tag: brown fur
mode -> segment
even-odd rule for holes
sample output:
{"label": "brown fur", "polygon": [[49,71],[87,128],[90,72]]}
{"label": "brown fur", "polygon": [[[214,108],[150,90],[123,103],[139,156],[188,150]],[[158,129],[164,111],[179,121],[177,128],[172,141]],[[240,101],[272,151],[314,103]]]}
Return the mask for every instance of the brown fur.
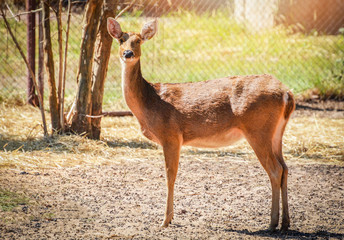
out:
{"label": "brown fur", "polygon": [[[144,34],[122,33],[119,25],[114,19],[108,19],[109,33],[121,43],[119,52],[122,64],[123,91],[127,104],[139,121],[144,135],[151,140],[163,146],[165,159],[167,186],[168,190],[165,217],[162,226],[168,226],[173,216],[173,200],[174,184],[177,174],[180,149],[182,145],[188,145],[204,147],[213,147],[226,146],[242,137],[247,139],[270,178],[272,187],[272,204],[270,229],[274,230],[278,224],[280,190],[282,190],[283,220],[281,229],[286,230],[289,226],[289,218],[287,198],[287,168],[282,157],[282,138],[286,123],[294,108],[294,102],[293,95],[284,87],[282,83],[270,75],[235,76],[194,83],[187,83],[165,84],[161,83],[153,84],[146,81],[141,74],[140,60],[142,39],[148,39],[154,35],[156,28],[154,21],[144,26]],[[125,58],[123,54],[125,50],[133,52],[133,57]],[[150,35],[145,37],[147,30]]]}

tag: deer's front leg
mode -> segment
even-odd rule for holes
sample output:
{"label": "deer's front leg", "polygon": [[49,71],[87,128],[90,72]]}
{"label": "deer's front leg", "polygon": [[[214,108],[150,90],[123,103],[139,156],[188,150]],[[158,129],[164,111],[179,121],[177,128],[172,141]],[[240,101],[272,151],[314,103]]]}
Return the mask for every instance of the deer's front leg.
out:
{"label": "deer's front leg", "polygon": [[169,143],[164,145],[163,148],[165,160],[166,179],[167,187],[167,194],[166,207],[165,216],[162,224],[161,227],[166,227],[171,223],[173,216],[173,204],[174,186],[178,169],[180,150],[180,144],[179,142],[177,143]]}

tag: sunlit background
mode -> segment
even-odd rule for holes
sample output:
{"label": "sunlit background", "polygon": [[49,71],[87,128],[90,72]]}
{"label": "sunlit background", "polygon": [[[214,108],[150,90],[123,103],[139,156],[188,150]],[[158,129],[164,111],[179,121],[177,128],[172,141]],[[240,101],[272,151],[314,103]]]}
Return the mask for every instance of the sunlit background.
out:
{"label": "sunlit background", "polygon": [[[266,73],[273,74],[296,93],[306,95],[311,91],[324,98],[333,97],[343,97],[344,89],[344,27],[344,0],[255,0],[140,0],[118,20],[121,24],[124,31],[139,31],[143,23],[151,18],[157,17],[159,21],[158,35],[143,45],[142,65],[144,77],[151,82],[180,82],[199,81],[233,75],[259,74]],[[26,95],[27,70],[5,27],[3,20],[0,19],[0,94],[2,99],[25,99]],[[73,4],[72,23],[69,42],[66,96],[68,108],[75,96],[76,88],[76,74],[79,59],[83,14],[85,4],[80,0]],[[107,77],[104,99],[104,110],[123,110],[127,108],[122,97],[120,79],[121,70],[117,54],[118,44],[114,41]],[[12,12],[6,11],[15,34],[22,47],[26,50],[26,15],[19,15],[25,11],[23,1],[18,0],[8,5]],[[52,13],[52,32],[55,62],[57,63],[57,33],[56,20]],[[122,0],[118,2],[118,12],[127,6],[127,1]],[[62,19],[66,21],[66,11]]]}

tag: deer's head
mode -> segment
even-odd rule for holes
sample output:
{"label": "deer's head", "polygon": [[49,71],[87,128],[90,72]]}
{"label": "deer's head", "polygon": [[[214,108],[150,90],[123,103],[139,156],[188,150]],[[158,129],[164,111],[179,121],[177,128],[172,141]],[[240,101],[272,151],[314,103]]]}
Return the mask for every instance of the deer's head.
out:
{"label": "deer's head", "polygon": [[126,63],[130,63],[137,62],[141,55],[141,44],[145,41],[149,40],[153,37],[157,30],[157,21],[155,20],[145,23],[142,28],[141,33],[126,32],[122,32],[120,25],[114,18],[107,18],[107,27],[109,34],[119,42],[120,46],[119,51],[119,55],[122,62]]}

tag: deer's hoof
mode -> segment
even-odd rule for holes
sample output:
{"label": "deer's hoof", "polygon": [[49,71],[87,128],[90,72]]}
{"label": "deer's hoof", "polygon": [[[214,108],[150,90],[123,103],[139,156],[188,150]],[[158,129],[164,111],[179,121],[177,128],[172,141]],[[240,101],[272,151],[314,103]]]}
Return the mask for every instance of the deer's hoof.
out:
{"label": "deer's hoof", "polygon": [[171,220],[168,222],[167,222],[164,220],[162,224],[159,226],[162,228],[167,228],[168,226],[171,222]]}
{"label": "deer's hoof", "polygon": [[165,228],[169,226],[168,225],[172,222],[173,215],[173,211],[172,214],[170,214],[167,218],[166,216],[163,222],[160,226],[161,228]]}
{"label": "deer's hoof", "polygon": [[269,226],[268,230],[270,233],[275,233],[276,231],[276,226],[274,225],[270,225],[270,228]]}
{"label": "deer's hoof", "polygon": [[282,222],[281,230],[280,230],[282,234],[283,232],[283,234],[287,232],[290,225],[289,223],[283,224]]}

